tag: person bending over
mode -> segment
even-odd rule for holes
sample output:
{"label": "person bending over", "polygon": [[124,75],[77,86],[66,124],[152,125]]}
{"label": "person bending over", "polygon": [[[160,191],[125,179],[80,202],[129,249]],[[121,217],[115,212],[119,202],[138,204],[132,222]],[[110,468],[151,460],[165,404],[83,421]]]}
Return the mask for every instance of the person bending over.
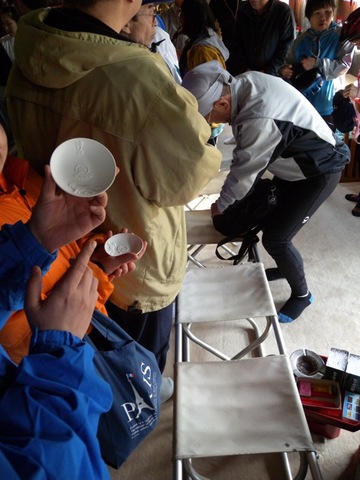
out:
{"label": "person bending over", "polygon": [[280,322],[287,323],[294,321],[314,301],[307,284],[302,256],[292,242],[294,237],[337,186],[343,168],[349,161],[350,153],[348,147],[334,135],[320,115],[302,94],[279,78],[259,72],[249,72],[233,77],[215,61],[197,66],[184,77],[182,85],[195,95],[198,101],[199,110],[208,122],[223,122],[231,125],[237,144],[233,152],[233,161],[217,202],[212,205],[211,210],[215,229],[230,215],[233,208],[252,191],[254,185],[266,171],[272,173],[278,189],[280,200],[268,218],[263,229],[262,243],[277,265],[277,270],[267,273],[287,279],[291,290],[291,296],[281,308],[278,314]]}

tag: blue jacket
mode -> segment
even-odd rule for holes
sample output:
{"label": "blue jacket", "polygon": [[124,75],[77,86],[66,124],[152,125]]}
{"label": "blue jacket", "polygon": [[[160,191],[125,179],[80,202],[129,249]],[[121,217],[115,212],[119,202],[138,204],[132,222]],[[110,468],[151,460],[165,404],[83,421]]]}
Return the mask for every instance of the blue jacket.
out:
{"label": "blue jacket", "polygon": [[332,22],[329,28],[322,31],[318,31],[310,28],[298,36],[291,46],[285,58],[285,64],[290,64],[294,65],[300,62],[303,58],[310,57],[316,57],[315,67],[320,71],[323,79],[323,83],[320,89],[313,94],[306,95],[306,97],[315,108],[322,116],[331,115],[333,110],[332,101],[334,94],[334,79],[346,73],[351,66],[354,50],[354,46],[349,42],[339,44],[339,36],[341,28]]}
{"label": "blue jacket", "polygon": [[43,275],[47,272],[51,264],[55,260],[57,253],[51,254],[45,250],[36,240],[27,226],[21,222],[18,222],[14,225],[4,225],[0,231],[0,330],[12,311],[23,309],[26,282],[29,278],[34,265],[38,265],[42,270]]}
{"label": "blue jacket", "polygon": [[[40,331],[34,330],[29,353],[17,367],[0,345],[0,448],[0,477],[7,480],[30,478],[34,480],[43,479],[75,479],[100,480],[109,478],[108,470],[101,457],[97,434],[99,416],[110,409],[112,402],[111,388],[95,371],[93,363],[94,352],[91,347],[69,332],[59,331]],[[33,265],[39,265],[45,273],[56,256],[45,251],[37,242],[26,225],[19,222],[13,226],[5,225],[0,232],[0,329],[4,325],[11,310],[23,307],[25,286]]]}
{"label": "blue jacket", "polygon": [[0,417],[0,466],[1,478],[8,480],[30,478],[34,480],[47,479],[66,480],[73,479],[100,480],[110,478],[107,468],[101,457],[97,433],[99,417],[103,412],[108,411],[112,403],[112,395],[110,387],[95,371],[93,363],[93,351],[91,347],[68,332],[56,331],[35,331],[32,338],[30,353],[18,366],[11,361],[4,350],[0,346],[0,411],[4,413]]}

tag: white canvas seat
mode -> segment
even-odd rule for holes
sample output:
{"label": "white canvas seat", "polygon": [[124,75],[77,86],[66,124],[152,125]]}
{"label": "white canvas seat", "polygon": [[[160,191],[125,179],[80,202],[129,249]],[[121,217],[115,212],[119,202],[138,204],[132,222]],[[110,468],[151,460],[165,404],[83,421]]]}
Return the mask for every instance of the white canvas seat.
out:
{"label": "white canvas seat", "polygon": [[[235,455],[279,453],[283,461],[284,473],[280,478],[293,479],[287,457],[288,452],[303,452],[303,457],[310,466],[313,479],[321,480],[321,473],[317,463],[314,447],[297,390],[291,366],[285,350],[275,308],[262,263],[247,263],[241,265],[219,268],[191,269],[187,271],[184,283],[176,303],[176,343],[174,421],[174,480],[182,480],[184,470],[189,478],[198,480],[206,478],[194,469],[192,459]],[[219,327],[219,334],[214,336],[217,340],[221,337],[221,327],[234,320],[237,328],[240,319],[248,320],[255,329],[255,339],[251,339],[244,345],[236,345],[236,351],[228,352],[226,341],[221,349],[200,337],[203,332],[200,328],[200,334],[193,332],[204,324]],[[276,349],[271,355],[254,358],[243,358],[264,342],[270,332],[274,334]],[[203,360],[199,347],[221,359],[217,360]],[[306,472],[302,465],[303,472],[295,478],[300,480]],[[265,327],[260,331],[257,325],[265,322]],[[193,361],[194,351],[198,357]]]}

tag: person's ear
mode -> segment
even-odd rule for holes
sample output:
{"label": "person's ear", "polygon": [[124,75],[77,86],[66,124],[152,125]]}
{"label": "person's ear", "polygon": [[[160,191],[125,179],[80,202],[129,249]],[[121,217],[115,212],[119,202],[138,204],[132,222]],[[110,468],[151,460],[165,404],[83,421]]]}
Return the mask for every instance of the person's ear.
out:
{"label": "person's ear", "polygon": [[228,96],[221,97],[218,101],[217,100],[214,104],[213,108],[224,113],[226,113],[230,112],[231,108],[230,100],[230,96],[226,95]]}
{"label": "person's ear", "polygon": [[131,21],[130,21],[126,24],[125,24],[121,31],[122,34],[130,35],[131,33]]}

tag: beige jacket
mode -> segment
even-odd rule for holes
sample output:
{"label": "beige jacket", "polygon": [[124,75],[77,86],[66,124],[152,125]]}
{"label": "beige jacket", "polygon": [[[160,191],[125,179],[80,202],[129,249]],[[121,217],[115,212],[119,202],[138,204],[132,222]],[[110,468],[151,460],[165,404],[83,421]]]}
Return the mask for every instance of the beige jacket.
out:
{"label": "beige jacket", "polygon": [[183,205],[195,198],[220,167],[221,155],[217,149],[207,144],[211,129],[198,111],[195,98],[173,80],[166,65],[159,55],[152,54],[146,47],[91,33],[66,32],[49,27],[42,22],[50,10],[46,9],[32,12],[21,19],[17,33],[15,48],[16,61],[8,83],[7,93],[10,118],[19,152],[41,173],[55,147],[69,138],[88,137],[100,141],[112,152],[121,171],[110,190],[106,221],[102,226],[103,231],[111,229],[115,234],[124,226],[148,242],[148,247],[135,272],[116,281],[112,301],[124,309],[132,306],[144,312],[160,310],[172,302],[180,289],[186,266],[186,237]]}

